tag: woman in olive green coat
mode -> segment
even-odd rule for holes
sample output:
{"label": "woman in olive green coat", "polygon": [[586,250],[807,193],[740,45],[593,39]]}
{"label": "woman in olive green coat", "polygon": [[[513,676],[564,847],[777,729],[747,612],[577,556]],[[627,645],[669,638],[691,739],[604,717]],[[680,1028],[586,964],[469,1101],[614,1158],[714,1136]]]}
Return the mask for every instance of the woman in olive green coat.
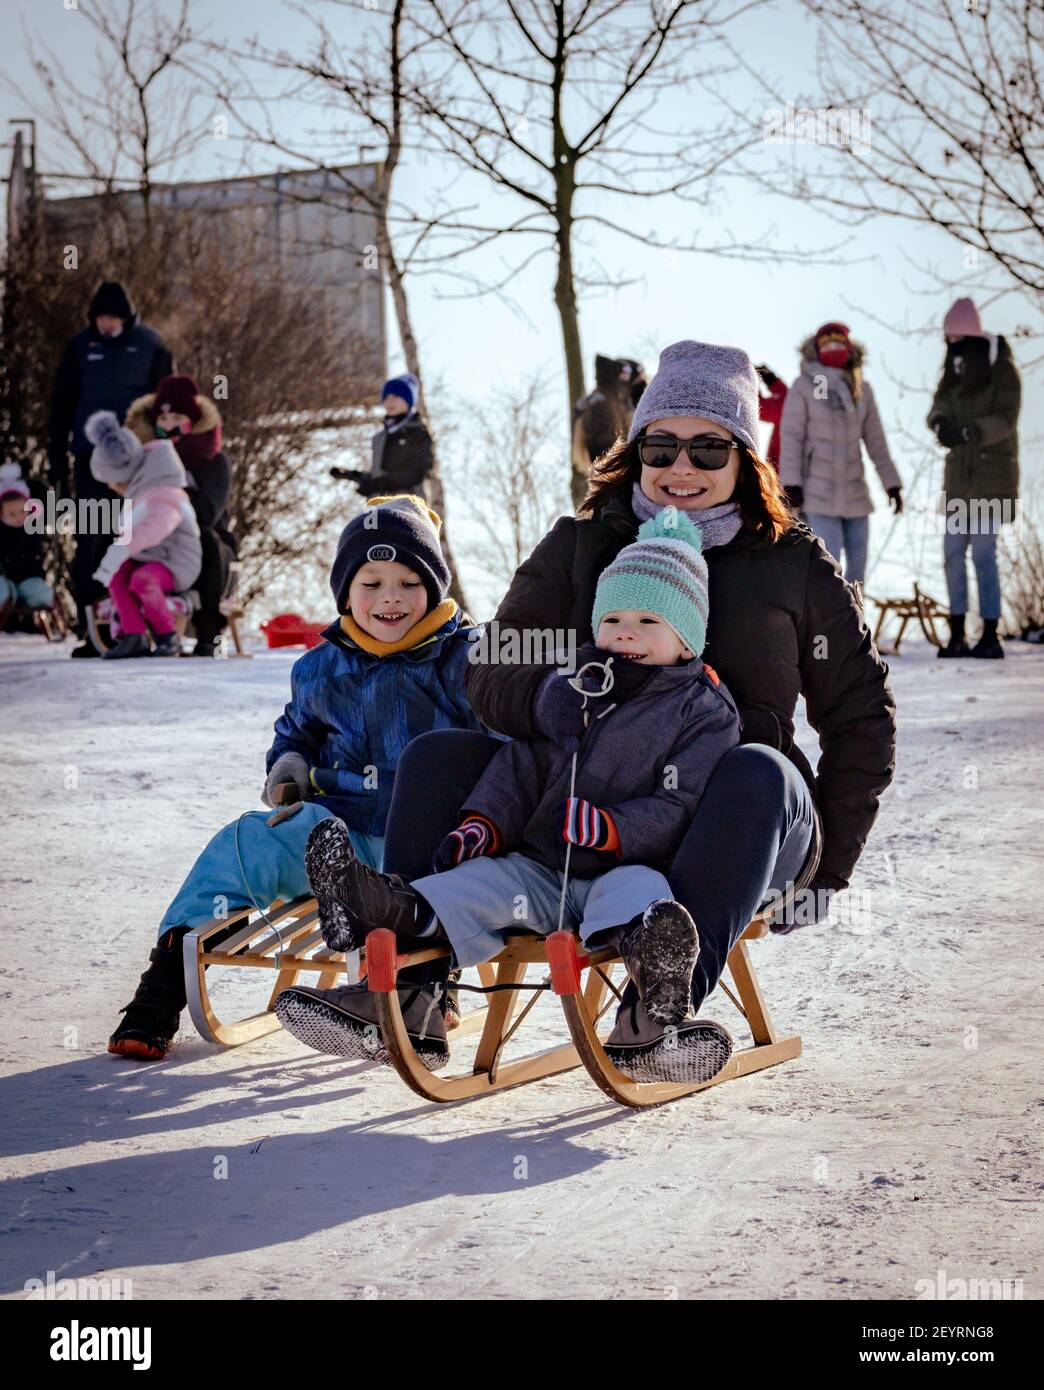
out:
{"label": "woman in olive green coat", "polygon": [[[948,347],[942,377],[933,399],[927,423],[947,452],[944,477],[946,512],[944,559],[951,614],[949,643],[938,652],[941,657],[971,656],[996,659],[1005,655],[996,632],[1001,615],[1001,595],[996,551],[1000,525],[1015,518],[1019,483],[1017,427],[1022,386],[1009,346],[1003,337],[984,333],[973,301],[962,297],[949,309],[943,324]],[[968,604],[966,552],[971,547],[984,632],[975,647],[970,649],[963,634]]]}

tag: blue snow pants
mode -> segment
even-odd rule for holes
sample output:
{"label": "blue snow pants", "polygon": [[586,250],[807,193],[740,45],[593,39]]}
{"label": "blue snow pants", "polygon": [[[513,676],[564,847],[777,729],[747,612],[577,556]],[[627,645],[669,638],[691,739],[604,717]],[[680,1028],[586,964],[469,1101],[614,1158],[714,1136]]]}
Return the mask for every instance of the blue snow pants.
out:
{"label": "blue snow pants", "polygon": [[[311,893],[304,861],[305,844],[313,827],[333,813],[309,801],[291,817],[272,827],[265,824],[273,811],[250,811],[220,829],[201,853],[164,914],[159,930],[160,937],[172,927],[196,928],[230,912],[256,906],[267,908],[276,898],[287,900]],[[379,870],[383,854],[383,837],[368,836],[350,829],[350,839],[361,861]]]}

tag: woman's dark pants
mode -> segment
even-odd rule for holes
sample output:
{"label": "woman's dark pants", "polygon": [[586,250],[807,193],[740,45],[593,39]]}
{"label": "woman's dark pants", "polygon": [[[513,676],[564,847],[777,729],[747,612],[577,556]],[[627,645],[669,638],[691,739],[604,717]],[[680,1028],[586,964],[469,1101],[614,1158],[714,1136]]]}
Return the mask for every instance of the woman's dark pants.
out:
{"label": "woman's dark pants", "polygon": [[[810,790],[797,768],[779,752],[757,743],[734,748],[722,759],[709,782],[692,823],[667,875],[676,895],[693,916],[700,935],[700,953],[693,979],[693,1005],[697,1011],[718,982],[730,950],[760,908],[798,878],[808,856],[814,833],[814,810]],[[451,730],[424,734],[409,744],[398,764],[385,841],[384,869],[412,880],[430,873],[432,856],[441,839],[457,825],[467,797],[501,743],[490,736],[469,731]],[[441,961],[402,972],[403,982],[445,978],[448,962]]]}

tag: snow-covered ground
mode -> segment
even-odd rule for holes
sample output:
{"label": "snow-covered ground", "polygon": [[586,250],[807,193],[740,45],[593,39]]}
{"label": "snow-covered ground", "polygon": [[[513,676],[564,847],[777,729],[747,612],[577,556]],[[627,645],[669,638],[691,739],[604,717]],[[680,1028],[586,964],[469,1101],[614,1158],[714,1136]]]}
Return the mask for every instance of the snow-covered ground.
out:
{"label": "snow-covered ground", "polygon": [[[134,1297],[803,1297],[908,1299],[945,1278],[1020,1280],[1026,1299],[1044,1294],[1040,1278],[1040,886],[1044,876],[1044,651],[1010,643],[1006,663],[940,663],[916,641],[891,665],[900,714],[900,765],[841,921],[752,947],[777,1024],[804,1037],[800,1059],[659,1110],[633,1114],[612,1105],[578,1071],[466,1105],[423,1104],[390,1071],[311,1054],[284,1033],[226,1052],[186,1031],[166,1063],[143,1066],[106,1056],[105,1041],[142,968],[164,904],[211,831],[256,802],[271,724],[286,696],[292,652],[222,663],[73,663],[35,637],[0,638],[4,805],[0,882],[3,907],[0,1294],[20,1298],[29,1278],[130,1279]],[[523,1046],[563,1034],[553,998],[542,998]],[[219,987],[231,1010],[262,991],[244,972]],[[707,1012],[741,1022],[719,991]]]}

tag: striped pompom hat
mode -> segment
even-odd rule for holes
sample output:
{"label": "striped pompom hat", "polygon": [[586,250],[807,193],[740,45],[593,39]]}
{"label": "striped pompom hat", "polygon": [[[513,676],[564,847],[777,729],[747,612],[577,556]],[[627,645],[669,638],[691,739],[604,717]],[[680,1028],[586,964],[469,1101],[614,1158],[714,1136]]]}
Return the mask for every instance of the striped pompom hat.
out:
{"label": "striped pompom hat", "polygon": [[676,507],[665,507],[657,516],[641,525],[636,542],[625,547],[601,574],[597,587],[591,627],[596,635],[604,615],[625,610],[655,613],[668,623],[697,658],[705,646],[709,607],[707,565],[702,553],[702,537],[698,528]]}

